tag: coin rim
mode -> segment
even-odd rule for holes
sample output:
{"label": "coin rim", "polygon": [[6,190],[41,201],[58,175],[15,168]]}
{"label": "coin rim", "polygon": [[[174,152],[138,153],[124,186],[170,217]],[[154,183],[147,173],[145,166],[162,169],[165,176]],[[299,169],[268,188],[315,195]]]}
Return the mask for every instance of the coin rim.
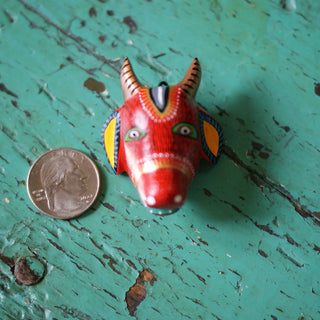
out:
{"label": "coin rim", "polygon": [[[74,218],[79,216],[85,213],[94,203],[99,195],[101,183],[100,182],[100,174],[98,169],[96,165],[92,159],[84,153],[83,152],[73,148],[67,148],[61,147],[63,148],[56,148],[48,151],[39,156],[33,163],[30,168],[27,177],[27,191],[29,198],[34,206],[41,212],[49,217],[61,220],[65,220]],[[30,174],[35,165],[39,162],[39,160],[46,156],[48,154],[55,151],[59,151],[60,150],[75,151],[76,153],[80,153],[86,158],[87,158],[92,165],[96,173],[98,185],[97,186],[96,192],[90,203],[90,205],[83,210],[79,213],[79,212],[75,214],[66,216],[64,213],[63,216],[61,216],[57,217],[56,215],[46,212],[40,208],[39,207],[35,202],[31,196],[31,192],[29,188],[29,182]]]}

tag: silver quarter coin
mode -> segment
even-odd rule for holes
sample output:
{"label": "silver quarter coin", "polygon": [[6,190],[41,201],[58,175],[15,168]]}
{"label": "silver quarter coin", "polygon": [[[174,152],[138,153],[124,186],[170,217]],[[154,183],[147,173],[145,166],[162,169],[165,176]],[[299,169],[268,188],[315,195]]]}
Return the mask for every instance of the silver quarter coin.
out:
{"label": "silver quarter coin", "polygon": [[100,178],[98,170],[93,161],[87,156],[81,152],[73,149],[65,148],[59,148],[47,152],[40,156],[32,165],[29,172],[27,182],[27,188],[29,196],[35,207],[48,216],[59,219],[68,219],[76,217],[85,212],[94,202],[98,196],[100,185]]}

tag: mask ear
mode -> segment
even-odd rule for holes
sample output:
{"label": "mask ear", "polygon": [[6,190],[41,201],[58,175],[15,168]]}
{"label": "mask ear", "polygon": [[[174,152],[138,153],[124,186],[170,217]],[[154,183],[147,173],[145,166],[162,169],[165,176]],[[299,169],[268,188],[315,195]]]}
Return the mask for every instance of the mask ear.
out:
{"label": "mask ear", "polygon": [[107,157],[110,165],[112,169],[115,174],[119,174],[120,173],[118,156],[119,152],[120,136],[120,114],[118,110],[116,110],[108,117],[103,127],[101,135],[102,136],[102,140]]}
{"label": "mask ear", "polygon": [[223,142],[223,133],[221,128],[217,121],[210,115],[203,110],[199,109],[199,114],[200,127],[202,147],[206,159],[213,164],[217,164],[216,163],[220,155]]}

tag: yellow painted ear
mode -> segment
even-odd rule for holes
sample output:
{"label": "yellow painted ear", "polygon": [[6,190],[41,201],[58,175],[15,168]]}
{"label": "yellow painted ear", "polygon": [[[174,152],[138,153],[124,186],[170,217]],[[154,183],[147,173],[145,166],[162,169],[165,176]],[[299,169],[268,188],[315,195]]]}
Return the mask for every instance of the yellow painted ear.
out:
{"label": "yellow painted ear", "polygon": [[102,138],[105,151],[110,165],[114,173],[117,174],[119,173],[118,166],[119,141],[120,133],[120,116],[118,111],[114,111],[111,115],[106,121],[103,127],[102,132]]}
{"label": "yellow painted ear", "polygon": [[211,163],[215,164],[220,156],[221,150],[223,143],[223,133],[221,128],[217,121],[211,116],[207,113],[203,111],[199,110],[199,116],[202,148],[205,155]]}

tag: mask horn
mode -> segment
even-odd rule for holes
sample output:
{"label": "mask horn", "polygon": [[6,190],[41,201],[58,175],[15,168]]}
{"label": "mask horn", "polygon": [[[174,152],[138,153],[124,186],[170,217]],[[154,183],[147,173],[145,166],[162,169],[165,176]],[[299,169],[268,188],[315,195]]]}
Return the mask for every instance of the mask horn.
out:
{"label": "mask horn", "polygon": [[197,58],[194,58],[194,59],[189,68],[186,74],[182,80],[178,84],[182,89],[185,93],[187,93],[190,97],[194,98],[195,96],[200,83],[201,77],[201,67]]}
{"label": "mask horn", "polygon": [[121,85],[123,93],[124,99],[125,100],[129,98],[133,95],[138,92],[138,91],[141,86],[136,77],[133,71],[130,63],[128,58],[126,57],[122,65],[120,75]]}

